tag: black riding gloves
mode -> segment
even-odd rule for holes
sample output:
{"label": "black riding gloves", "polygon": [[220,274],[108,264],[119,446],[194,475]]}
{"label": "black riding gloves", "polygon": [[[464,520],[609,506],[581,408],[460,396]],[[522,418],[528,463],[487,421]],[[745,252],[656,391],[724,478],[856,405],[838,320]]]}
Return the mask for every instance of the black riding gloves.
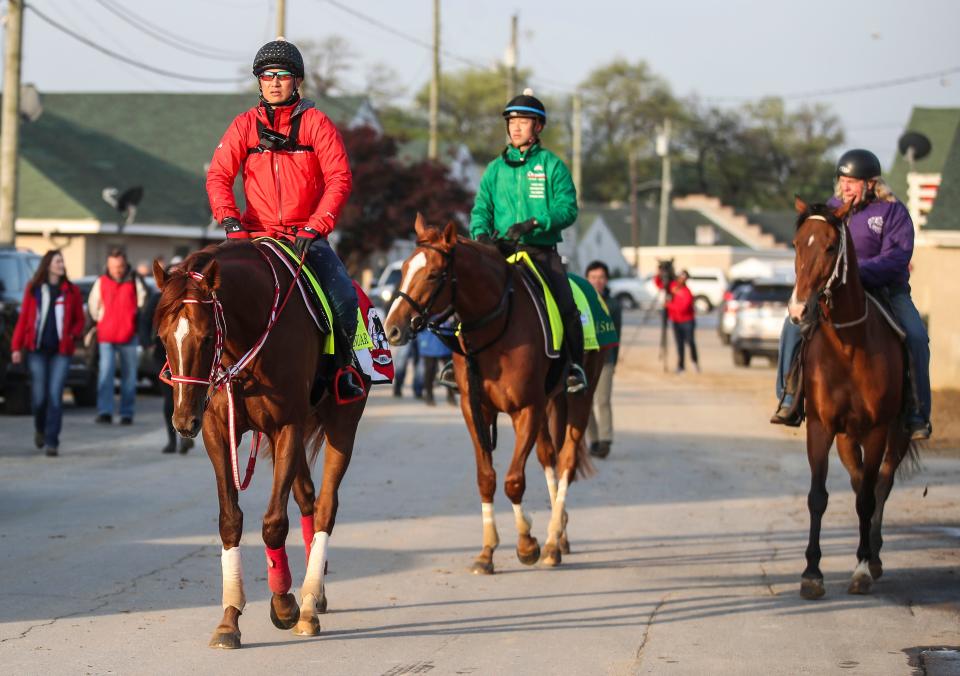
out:
{"label": "black riding gloves", "polygon": [[534,230],[540,223],[534,218],[532,218],[522,222],[516,223],[509,228],[506,233],[506,238],[511,240],[518,241],[524,236]]}
{"label": "black riding gloves", "polygon": [[294,242],[294,246],[301,258],[302,259],[309,248],[313,241],[314,238],[302,237],[297,236]]}
{"label": "black riding gloves", "polygon": [[228,238],[238,233],[243,232],[243,229],[240,221],[233,217],[226,217],[220,224],[224,229]]}
{"label": "black riding gloves", "polygon": [[487,233],[484,233],[477,236],[476,241],[483,244],[490,245],[495,245],[495,241],[491,235]]}

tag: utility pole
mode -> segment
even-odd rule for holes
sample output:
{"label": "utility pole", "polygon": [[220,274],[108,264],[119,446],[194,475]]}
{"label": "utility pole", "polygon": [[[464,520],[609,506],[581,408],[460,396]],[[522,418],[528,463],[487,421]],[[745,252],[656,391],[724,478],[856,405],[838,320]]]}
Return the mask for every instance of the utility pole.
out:
{"label": "utility pole", "polygon": [[671,179],[671,170],[669,150],[671,127],[671,120],[667,117],[662,128],[658,133],[656,144],[656,152],[661,157],[662,163],[661,191],[658,236],[658,247],[664,247],[667,243],[667,231],[668,213],[672,188]]}
{"label": "utility pole", "polygon": [[276,34],[278,37],[286,35],[285,27],[286,23],[285,19],[286,15],[286,0],[277,0],[277,32]]}
{"label": "utility pole", "polygon": [[637,153],[633,143],[631,143],[628,152],[629,198],[631,221],[631,244],[634,254],[634,265],[637,277],[640,273],[640,227],[637,190]]}
{"label": "utility pole", "polygon": [[14,244],[15,230],[19,129],[19,112],[21,61],[22,54],[21,47],[23,14],[23,0],[9,0],[7,4],[5,42],[4,79],[2,113],[0,152],[0,246]]}
{"label": "utility pole", "polygon": [[507,71],[507,92],[506,101],[510,100],[517,94],[517,73],[518,51],[518,15],[514,14],[511,18],[511,39],[506,53],[505,64]]}
{"label": "utility pole", "polygon": [[582,204],[582,101],[579,93],[574,93],[573,98],[573,118],[572,141],[572,177],[576,192],[578,205]]}
{"label": "utility pole", "polygon": [[430,88],[429,133],[428,158],[435,161],[438,157],[438,125],[440,82],[440,0],[434,0],[434,30],[433,53],[433,71]]}

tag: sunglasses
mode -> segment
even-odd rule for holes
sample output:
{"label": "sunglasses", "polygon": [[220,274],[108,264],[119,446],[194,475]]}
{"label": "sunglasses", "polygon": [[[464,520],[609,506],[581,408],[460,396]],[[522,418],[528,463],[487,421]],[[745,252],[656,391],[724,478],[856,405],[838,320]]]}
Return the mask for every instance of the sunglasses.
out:
{"label": "sunglasses", "polygon": [[265,71],[259,75],[260,81],[269,82],[275,79],[284,82],[291,80],[295,75],[289,71],[277,71],[275,72]]}

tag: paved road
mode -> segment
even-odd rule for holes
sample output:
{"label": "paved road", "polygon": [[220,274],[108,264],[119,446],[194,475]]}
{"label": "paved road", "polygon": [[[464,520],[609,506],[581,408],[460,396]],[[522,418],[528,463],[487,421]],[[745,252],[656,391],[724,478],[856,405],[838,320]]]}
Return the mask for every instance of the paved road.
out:
{"label": "paved road", "polygon": [[[458,409],[375,395],[344,487],[327,580],[331,612],[322,618],[323,636],[305,640],[274,629],[270,622],[258,516],[265,507],[269,467],[263,465],[241,502],[247,514],[243,550],[248,606],[241,620],[243,651],[210,651],[205,645],[221,613],[216,500],[211,469],[202,450],[183,457],[160,456],[159,400],[144,397],[134,428],[94,427],[89,410],[69,412],[60,459],[48,460],[32,450],[29,419],[0,417],[0,673],[194,673],[457,674],[800,674],[910,674],[922,648],[960,645],[960,452],[927,456],[923,472],[898,483],[888,504],[884,576],[869,597],[848,596],[844,589],[855,562],[855,515],[846,475],[834,456],[823,539],[827,598],[803,602],[797,592],[806,541],[808,472],[801,435],[767,425],[771,371],[766,365],[735,371],[710,330],[701,330],[704,374],[664,374],[656,360],[654,328],[629,327],[615,394],[618,434],[613,453],[592,480],[572,486],[570,536],[575,551],[555,570],[524,567],[513,556],[514,531],[509,503],[501,494],[496,502],[502,539],[495,577],[475,577],[466,571],[480,545],[481,525],[472,457]],[[548,517],[547,492],[538,467],[531,461],[527,487],[535,534],[543,540]],[[926,653],[926,674],[953,673],[949,653]],[[298,534],[290,535],[295,580],[304,571]],[[501,450],[495,459],[502,479],[509,453]],[[512,437],[501,425],[501,448],[508,449]]]}

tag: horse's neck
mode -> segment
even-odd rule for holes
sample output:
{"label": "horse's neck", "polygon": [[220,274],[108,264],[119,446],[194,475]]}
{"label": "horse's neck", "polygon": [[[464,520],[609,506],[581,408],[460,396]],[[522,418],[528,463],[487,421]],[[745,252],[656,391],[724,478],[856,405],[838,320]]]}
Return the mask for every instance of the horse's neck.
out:
{"label": "horse's neck", "polygon": [[468,322],[486,316],[496,308],[504,293],[508,276],[511,272],[508,264],[499,254],[489,255],[475,246],[465,246],[461,245],[455,260],[458,289],[454,301],[454,307],[462,321]]}
{"label": "horse's neck", "polygon": [[[222,305],[226,327],[226,340],[225,347],[228,352],[241,354],[247,351],[267,325],[275,293],[274,281],[266,262],[254,251],[251,257],[227,257],[217,258],[220,265],[220,286],[217,293]],[[281,279],[281,292],[286,288]]]}
{"label": "horse's neck", "polygon": [[[832,306],[826,314],[828,325],[841,342],[848,343],[863,331],[866,326],[866,322],[856,323],[863,318],[867,309],[866,293],[861,281],[855,252],[851,242],[849,243],[846,282],[834,287],[833,294]],[[851,324],[855,325],[845,328],[835,330],[834,325]],[[848,231],[847,236],[850,242],[850,236]]]}

